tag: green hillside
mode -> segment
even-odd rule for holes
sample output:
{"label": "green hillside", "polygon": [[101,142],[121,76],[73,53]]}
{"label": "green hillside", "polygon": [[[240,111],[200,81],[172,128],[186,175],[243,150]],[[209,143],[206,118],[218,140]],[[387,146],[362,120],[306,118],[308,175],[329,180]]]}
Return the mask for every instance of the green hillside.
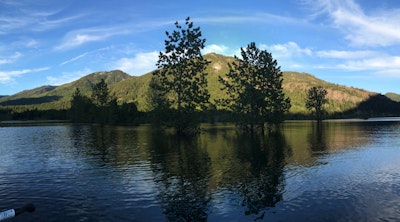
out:
{"label": "green hillside", "polygon": [[386,93],[385,96],[392,100],[396,102],[400,102],[400,96],[399,94],[388,92],[390,93]]}
{"label": "green hillside", "polygon": [[327,89],[328,95],[327,93],[328,103],[326,107],[329,113],[340,113],[348,111],[357,107],[357,105],[375,95],[377,95],[377,93],[370,92],[365,90],[349,87],[344,86],[327,82],[319,79],[311,75],[306,73],[288,72],[284,72],[284,76],[283,87],[287,96],[291,99],[292,106],[290,110],[291,113],[306,113],[305,103],[306,97],[306,93],[309,88],[315,86],[321,86]]}
{"label": "green hillside", "polygon": [[[53,109],[67,109],[70,105],[70,100],[75,88],[79,88],[83,94],[89,96],[93,85],[104,79],[108,85],[112,95],[116,96],[119,102],[135,102],[140,110],[145,111],[147,107],[146,102],[146,94],[149,89],[148,85],[152,76],[150,72],[141,76],[131,76],[121,71],[116,70],[108,72],[97,72],[70,83],[58,86],[44,86],[30,90],[23,91],[14,95],[0,98],[0,105],[17,107],[20,106],[35,108],[40,110]],[[361,102],[366,101],[371,97],[379,94],[364,90],[338,85],[321,80],[312,75],[306,73],[290,72],[284,72],[283,88],[286,94],[291,100],[292,106],[289,113],[296,114],[307,114],[305,107],[306,90],[313,86],[321,86],[327,89],[328,93],[327,97],[329,101],[327,105],[327,110],[331,113],[342,113],[356,108]],[[228,72],[229,68],[227,64],[232,62],[235,58],[211,53],[204,56],[210,63],[206,69],[210,95],[211,95],[210,102],[214,103],[215,99],[219,99],[227,96],[220,90],[222,86],[218,81],[218,76],[222,76]]]}
{"label": "green hillside", "polygon": [[92,87],[103,78],[110,88],[113,88],[115,84],[121,82],[122,80],[132,78],[131,76],[121,71],[117,70],[116,71],[104,72],[98,72],[90,74],[73,82],[58,86],[44,86],[29,90],[26,90],[10,96],[0,97],[0,105],[5,106],[24,106],[28,105],[32,108],[36,108],[40,110],[55,109],[65,109],[69,108],[71,98],[76,88],[79,88],[81,92],[85,95],[90,96]]}

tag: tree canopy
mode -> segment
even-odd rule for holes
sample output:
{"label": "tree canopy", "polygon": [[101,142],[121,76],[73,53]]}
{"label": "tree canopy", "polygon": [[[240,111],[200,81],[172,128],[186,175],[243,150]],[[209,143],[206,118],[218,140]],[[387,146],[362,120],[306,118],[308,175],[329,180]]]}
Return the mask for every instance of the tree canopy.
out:
{"label": "tree canopy", "polygon": [[204,48],[205,39],[203,38],[199,27],[194,27],[188,16],[183,27],[177,21],[175,24],[176,29],[172,33],[166,32],[167,38],[165,41],[165,52],[160,52],[157,64],[158,69],[153,74],[153,79],[151,87],[160,93],[152,94],[163,97],[167,102],[162,104],[168,104],[170,109],[174,111],[175,115],[171,124],[180,132],[199,124],[196,120],[195,113],[197,110],[201,110],[205,108],[208,102],[210,96],[207,87],[207,82],[205,70],[209,62],[203,58],[200,50]]}
{"label": "tree canopy", "polygon": [[316,120],[321,121],[323,117],[324,113],[323,105],[329,101],[326,98],[327,93],[326,89],[320,86],[316,87],[312,87],[307,91],[306,106],[307,109],[312,111],[315,114]]}
{"label": "tree canopy", "polygon": [[243,126],[249,126],[252,131],[255,125],[263,129],[265,124],[278,124],[283,121],[284,113],[288,111],[290,107],[290,99],[285,97],[282,86],[282,74],[276,60],[274,60],[271,54],[265,50],[261,50],[257,48],[255,43],[253,42],[248,45],[246,49],[241,48],[241,59],[235,56],[236,61],[229,65],[230,71],[223,77],[219,76],[219,81],[224,85],[223,89],[228,94],[228,98],[220,101],[220,104],[238,114],[237,123]]}

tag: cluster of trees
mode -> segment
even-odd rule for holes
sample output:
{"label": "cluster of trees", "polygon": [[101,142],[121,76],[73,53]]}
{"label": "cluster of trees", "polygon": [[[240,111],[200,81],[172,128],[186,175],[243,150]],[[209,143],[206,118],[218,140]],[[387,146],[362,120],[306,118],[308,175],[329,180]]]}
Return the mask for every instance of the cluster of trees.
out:
{"label": "cluster of trees", "polygon": [[110,95],[108,87],[103,78],[101,81],[93,86],[92,91],[91,97],[88,97],[81,94],[79,88],[76,88],[71,100],[70,117],[73,122],[85,123],[89,122],[91,123],[124,124],[133,124],[137,120],[140,115],[135,104],[133,103],[125,103],[119,106],[116,98]]}
{"label": "cluster of trees", "polygon": [[[166,31],[165,52],[160,52],[157,64],[158,69],[153,74],[147,99],[151,109],[146,119],[156,124],[174,127],[179,134],[198,130],[202,114],[216,109],[209,103],[210,95],[207,89],[206,68],[209,63],[202,55],[201,51],[204,47],[205,41],[199,27],[195,27],[188,17],[183,24],[175,23],[176,30],[171,33]],[[253,41],[245,48],[241,48],[241,58],[235,56],[235,62],[229,64],[229,72],[223,76],[219,76],[219,81],[223,86],[222,91],[228,95],[226,99],[215,101],[218,106],[233,116],[232,120],[242,127],[251,131],[258,130],[264,131],[264,128],[279,125],[284,119],[284,114],[291,108],[290,99],[285,96],[282,85],[283,75],[276,61],[268,51],[259,49]],[[133,123],[139,115],[135,103],[118,105],[116,98],[110,96],[107,85],[103,79],[93,87],[91,98],[83,96],[77,87],[72,99],[70,112],[72,121],[77,122],[92,122],[118,124],[123,123]],[[321,121],[323,114],[322,104],[326,103],[326,90],[320,87],[313,87],[308,92],[306,107],[310,110],[314,110],[317,119]]]}
{"label": "cluster of trees", "polygon": [[[151,92],[149,96],[154,112],[158,114],[161,121],[157,121],[161,124],[175,127],[178,132],[184,132],[198,129],[199,119],[199,113],[204,112],[206,108],[210,106],[205,69],[208,63],[202,56],[201,51],[204,47],[205,40],[202,36],[199,26],[195,28],[188,17],[183,27],[176,21],[176,29],[172,33],[166,32],[167,38],[165,42],[165,52],[160,52],[157,64],[159,69],[154,73],[151,83]],[[290,100],[284,96],[282,85],[282,73],[277,63],[267,51],[258,49],[255,43],[250,43],[245,49],[241,49],[242,58],[235,57],[237,61],[229,64],[230,70],[225,76],[220,76],[219,80],[224,86],[223,90],[229,95],[229,99],[215,101],[226,110],[234,114],[236,123],[252,131],[256,128],[263,130],[265,126],[277,125],[283,121],[284,113],[290,109]]]}

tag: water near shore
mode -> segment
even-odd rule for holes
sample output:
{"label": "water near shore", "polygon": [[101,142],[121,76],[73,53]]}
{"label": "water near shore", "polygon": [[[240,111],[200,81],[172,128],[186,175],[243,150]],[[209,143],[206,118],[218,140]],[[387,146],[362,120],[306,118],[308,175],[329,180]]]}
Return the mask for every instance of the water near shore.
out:
{"label": "water near shore", "polygon": [[148,126],[130,127],[120,127],[84,125],[55,125],[0,127],[0,211],[32,202],[36,205],[36,211],[18,216],[12,221],[217,221],[363,221],[394,220],[400,218],[400,123],[395,119],[376,119],[372,121],[328,121],[320,125],[306,121],[286,122],[280,131],[263,137],[239,133],[232,125],[206,125],[201,135],[181,138],[171,134],[157,131]]}

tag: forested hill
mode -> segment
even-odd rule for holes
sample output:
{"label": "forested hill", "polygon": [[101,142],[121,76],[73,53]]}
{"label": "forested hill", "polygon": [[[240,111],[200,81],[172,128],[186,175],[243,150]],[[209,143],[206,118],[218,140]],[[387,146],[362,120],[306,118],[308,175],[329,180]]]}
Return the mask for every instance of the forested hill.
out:
{"label": "forested hill", "polygon": [[[23,106],[42,110],[51,109],[69,109],[72,95],[77,87],[85,95],[90,96],[93,85],[104,79],[108,86],[112,95],[116,96],[119,102],[135,102],[140,110],[144,111],[147,109],[146,100],[146,94],[149,89],[148,85],[152,75],[149,73],[137,77],[131,76],[121,71],[116,71],[92,73],[73,82],[58,86],[44,86],[30,90],[26,90],[11,96],[0,97],[0,105],[16,107]],[[331,83],[319,79],[312,75],[306,73],[290,72],[284,72],[284,76],[283,87],[286,94],[291,100],[292,106],[289,113],[296,114],[303,114],[307,113],[305,107],[306,90],[313,86],[321,86],[327,89],[328,92],[327,97],[329,100],[327,108],[330,113],[334,113],[357,112],[360,107],[367,110],[370,113],[379,113],[390,114],[385,110],[379,111],[374,109],[380,109],[383,107],[395,110],[390,115],[400,112],[400,105],[387,97],[376,93],[364,90]],[[218,76],[222,76],[229,71],[227,63],[234,61],[234,57],[229,57],[212,53],[203,56],[211,62],[207,68],[209,89],[211,96],[210,102],[214,103],[215,99],[226,97],[220,90],[222,87],[218,81]],[[395,98],[397,94],[390,94],[391,98]]]}

